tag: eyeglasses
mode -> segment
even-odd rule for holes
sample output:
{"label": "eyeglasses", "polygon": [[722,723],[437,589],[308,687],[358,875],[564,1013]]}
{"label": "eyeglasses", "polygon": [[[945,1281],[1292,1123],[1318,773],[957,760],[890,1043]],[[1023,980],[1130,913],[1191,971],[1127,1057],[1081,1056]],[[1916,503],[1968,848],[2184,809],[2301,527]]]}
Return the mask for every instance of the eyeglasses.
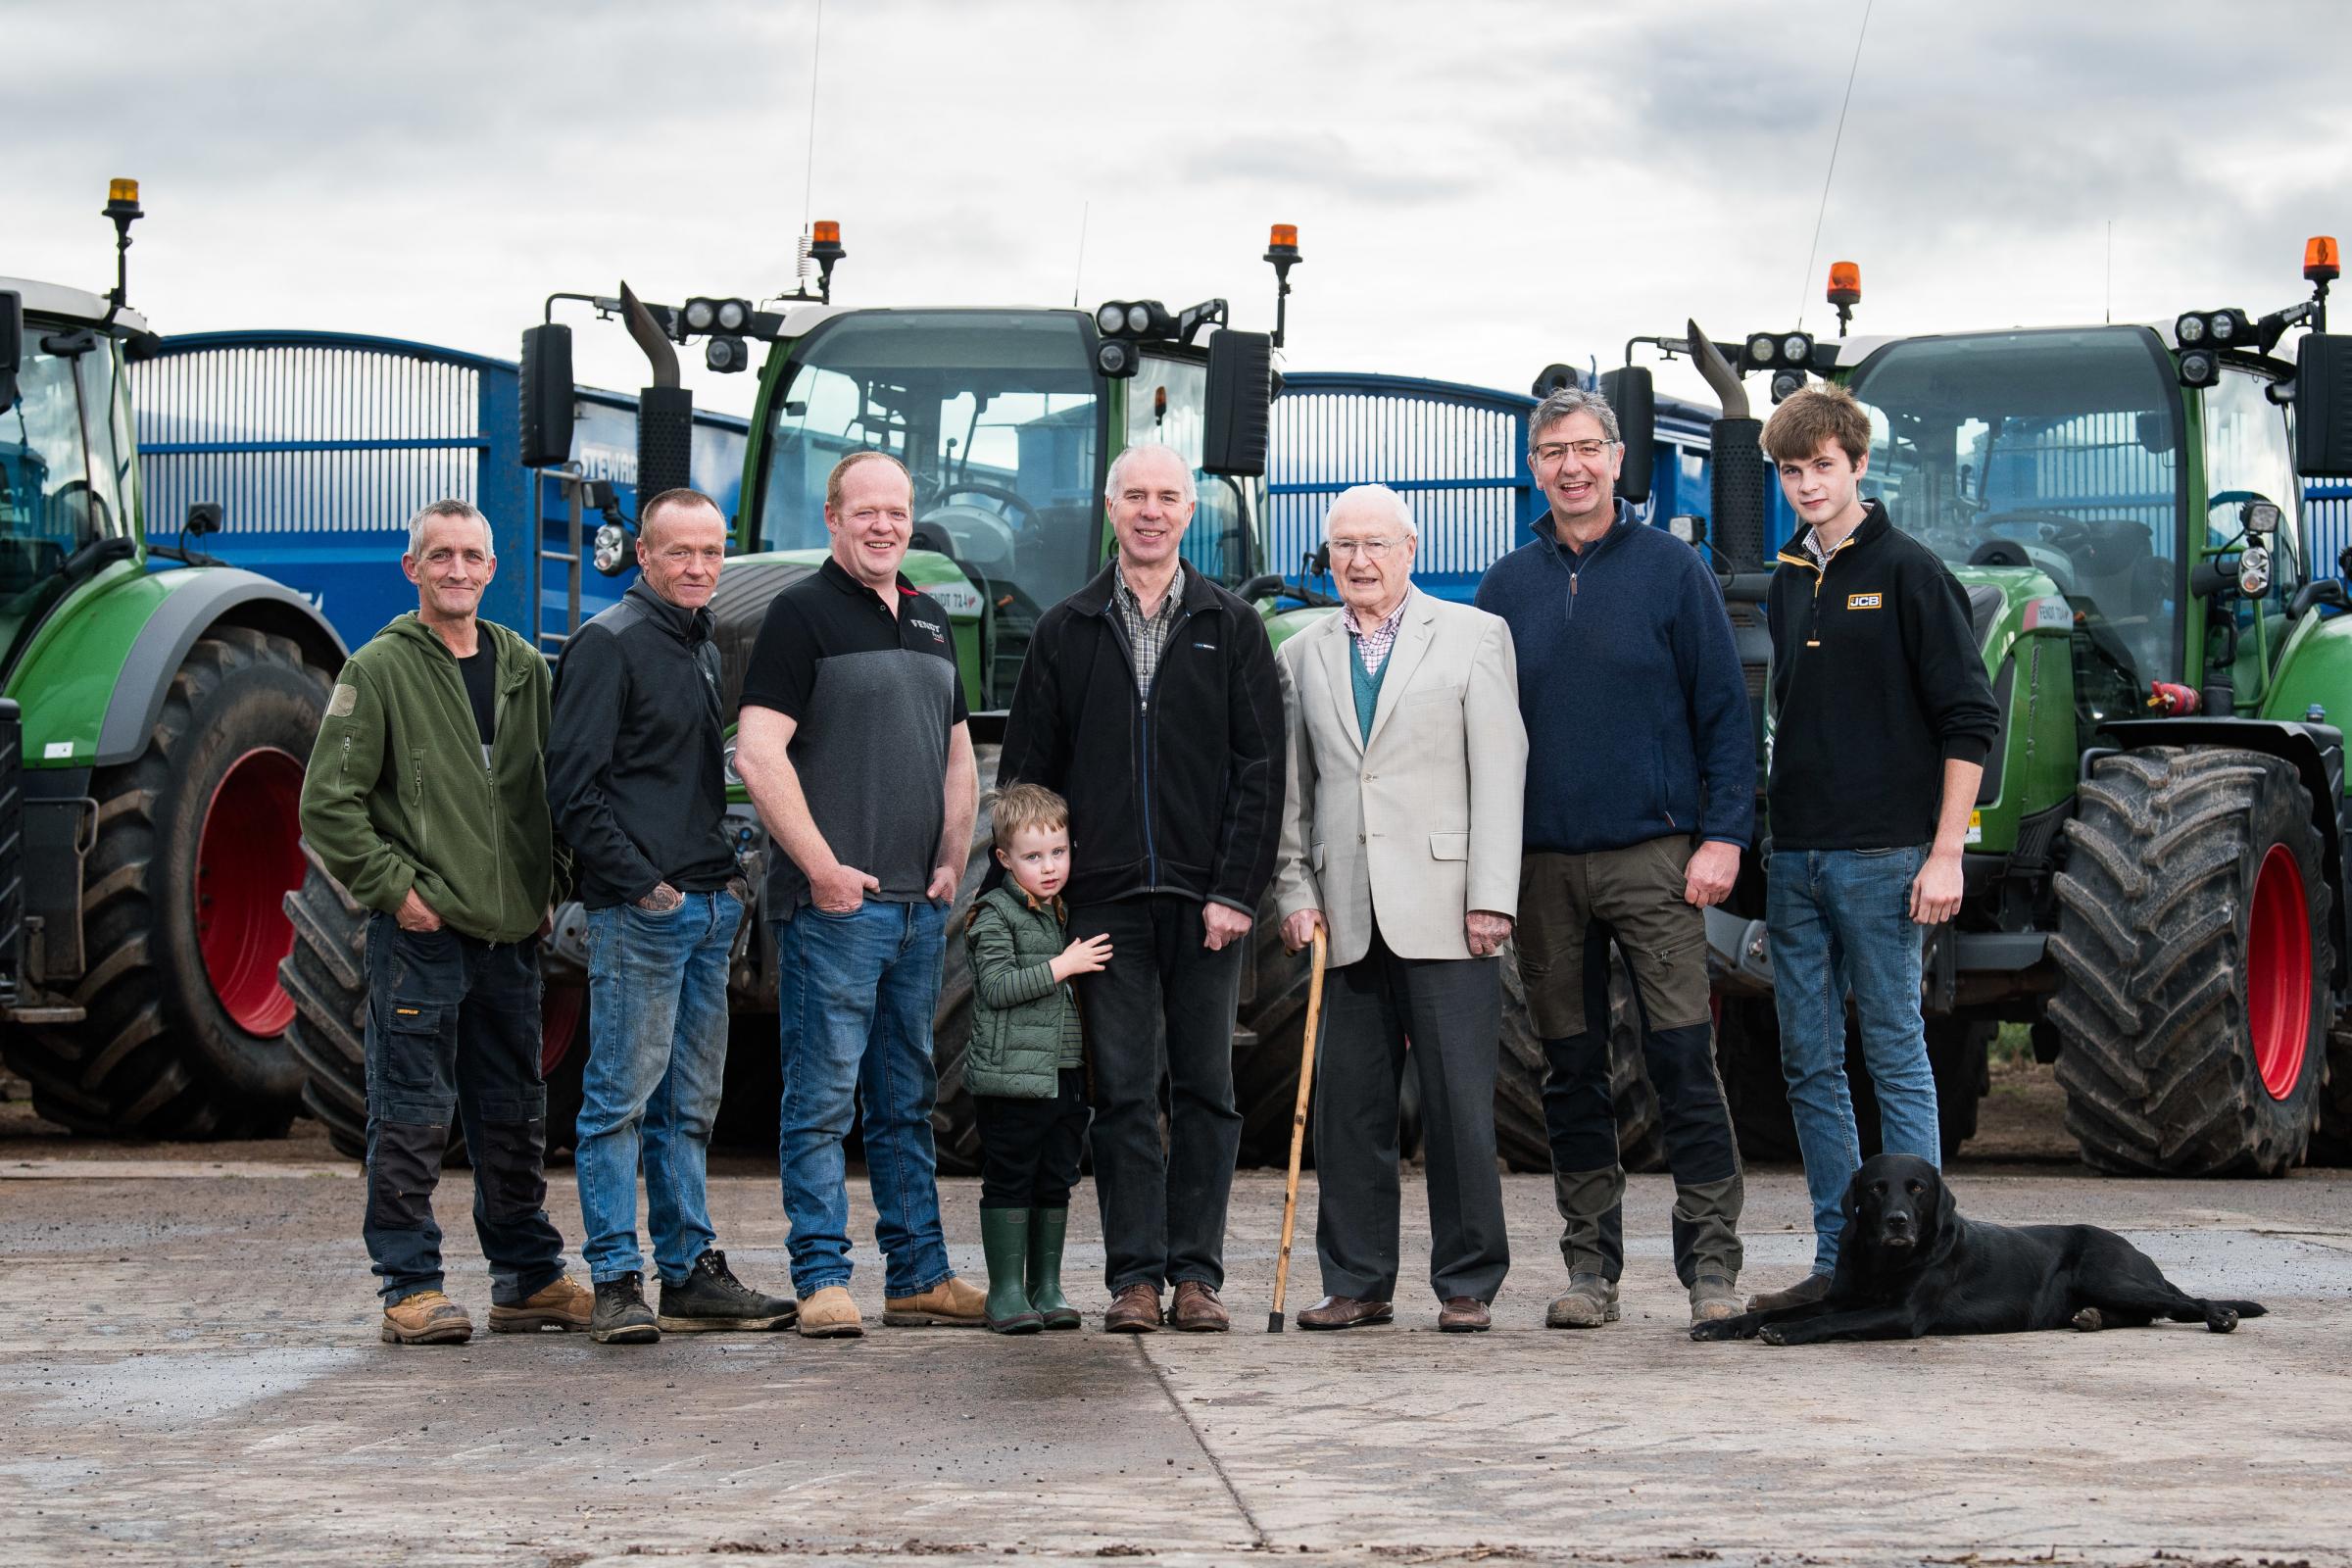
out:
{"label": "eyeglasses", "polygon": [[1401,544],[1401,540],[1390,537],[1367,539],[1333,539],[1328,542],[1332,557],[1359,556],[1370,561],[1383,560]]}
{"label": "eyeglasses", "polygon": [[1570,455],[1584,462],[1597,461],[1616,443],[1600,439],[1586,439],[1568,442],[1548,443],[1533,448],[1530,455],[1534,462],[1541,466],[1556,466]]}

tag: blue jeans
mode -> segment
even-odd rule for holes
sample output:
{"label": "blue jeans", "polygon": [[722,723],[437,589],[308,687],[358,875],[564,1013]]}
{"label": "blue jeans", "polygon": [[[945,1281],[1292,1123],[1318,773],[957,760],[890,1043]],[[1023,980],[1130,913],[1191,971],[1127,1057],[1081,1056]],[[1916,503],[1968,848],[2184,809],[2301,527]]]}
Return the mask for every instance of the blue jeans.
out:
{"label": "blue jeans", "polygon": [[1814,1214],[1817,1243],[1816,1273],[1834,1270],[1843,1228],[1842,1198],[1862,1159],[1845,1071],[1845,997],[1854,999],[1863,1054],[1881,1104],[1883,1150],[1940,1163],[1937,1100],[1920,1007],[1923,929],[1908,917],[1910,889],[1928,856],[1927,845],[1877,851],[1776,851],[1769,861],[1767,918],[1783,1063]]}
{"label": "blue jeans", "polygon": [[947,908],[928,901],[909,904],[868,900],[854,913],[833,914],[806,906],[778,924],[781,1090],[779,1154],[793,1284],[803,1298],[823,1288],[847,1285],[852,1275],[844,1140],[858,1115],[876,1216],[876,1241],[885,1257],[885,1294],[893,1299],[917,1295],[952,1277],[939,1212],[932,1112],[938,1088],[932,1054],[932,1023],[941,986]]}
{"label": "blue jeans", "polygon": [[636,1194],[641,1149],[657,1271],[665,1282],[683,1283],[693,1264],[714,1242],[706,1197],[708,1145],[721,1097],[728,1033],[727,959],[745,909],[724,890],[686,894],[680,907],[662,914],[624,905],[587,911],[590,969],[590,1050],[577,1123],[575,1169],[586,1237],[583,1251],[594,1282],[644,1272],[636,1227]]}

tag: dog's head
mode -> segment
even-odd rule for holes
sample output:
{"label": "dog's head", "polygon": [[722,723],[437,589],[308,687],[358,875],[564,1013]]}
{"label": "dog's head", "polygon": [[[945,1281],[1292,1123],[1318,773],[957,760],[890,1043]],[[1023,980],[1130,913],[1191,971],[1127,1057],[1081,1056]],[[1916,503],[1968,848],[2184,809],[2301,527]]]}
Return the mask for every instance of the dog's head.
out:
{"label": "dog's head", "polygon": [[1913,1259],[1933,1255],[1939,1242],[1951,1233],[1956,1213],[1955,1203],[1936,1167],[1926,1160],[1910,1155],[1880,1154],[1863,1163],[1848,1187],[1841,1203],[1847,1223],[1846,1246],[1857,1246],[1889,1266],[1899,1267]]}

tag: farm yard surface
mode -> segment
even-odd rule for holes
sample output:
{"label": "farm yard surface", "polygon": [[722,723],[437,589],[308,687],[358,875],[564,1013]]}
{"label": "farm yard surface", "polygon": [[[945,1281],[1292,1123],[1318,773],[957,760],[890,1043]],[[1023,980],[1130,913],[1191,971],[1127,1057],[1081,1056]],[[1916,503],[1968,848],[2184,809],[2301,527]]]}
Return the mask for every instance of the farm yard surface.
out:
{"label": "farm yard surface", "polygon": [[[670,1338],[650,1348],[595,1348],[581,1336],[488,1337],[454,1349],[381,1346],[359,1227],[360,1184],[309,1122],[281,1144],[143,1148],[64,1139],[13,1106],[0,1107],[0,1279],[14,1309],[0,1356],[0,1560],[185,1563],[1057,1562],[1134,1556],[1178,1566],[1261,1560],[1438,1564],[1527,1561],[2352,1563],[2352,1180],[2319,1169],[2269,1183],[2094,1179],[2067,1159],[1963,1158],[1952,1172],[1964,1212],[1996,1221],[2087,1220],[2125,1232],[2191,1293],[2254,1297],[2272,1309],[2226,1338],[2192,1327],[1802,1348],[1692,1345],[1667,1256],[1668,1178],[1632,1180],[1625,1321],[1595,1334],[1544,1331],[1544,1301],[1564,1287],[1547,1180],[1506,1179],[1515,1260],[1491,1335],[1442,1337],[1409,1260],[1427,1247],[1422,1186],[1407,1173],[1398,1326],[1340,1335],[1265,1334],[1283,1192],[1279,1174],[1245,1172],[1237,1187],[1228,1255],[1232,1335],[1103,1337],[1091,1192],[1074,1210],[1071,1280],[1086,1283],[1087,1332],[1006,1340],[972,1331],[881,1329],[875,1258],[860,1246],[863,1341],[809,1343],[791,1335]],[[781,1288],[787,1271],[771,1160],[719,1160],[710,1193],[721,1243],[747,1281]],[[1783,1283],[1809,1257],[1802,1180],[1777,1167],[1749,1173],[1747,1285]],[[489,1298],[465,1217],[466,1172],[443,1187],[454,1293],[483,1323]],[[943,1182],[957,1267],[980,1278],[973,1181]],[[1311,1177],[1304,1184],[1291,1305],[1315,1299]],[[550,1211],[575,1247],[579,1222],[568,1169],[551,1170]],[[1978,1141],[1999,1155],[2005,1151],[1997,1114]]]}

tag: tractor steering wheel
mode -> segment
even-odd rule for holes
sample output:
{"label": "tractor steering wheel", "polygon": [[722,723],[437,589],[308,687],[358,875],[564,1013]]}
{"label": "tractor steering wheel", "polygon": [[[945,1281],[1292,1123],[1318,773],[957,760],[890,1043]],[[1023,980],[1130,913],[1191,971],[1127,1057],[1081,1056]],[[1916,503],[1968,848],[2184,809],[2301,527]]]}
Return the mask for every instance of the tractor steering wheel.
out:
{"label": "tractor steering wheel", "polygon": [[958,494],[969,493],[1000,502],[1014,510],[1019,514],[1009,520],[1014,528],[1027,529],[1038,522],[1036,508],[1017,492],[1009,488],[985,481],[959,479],[943,482],[928,504],[933,507],[944,505],[949,497]]}

